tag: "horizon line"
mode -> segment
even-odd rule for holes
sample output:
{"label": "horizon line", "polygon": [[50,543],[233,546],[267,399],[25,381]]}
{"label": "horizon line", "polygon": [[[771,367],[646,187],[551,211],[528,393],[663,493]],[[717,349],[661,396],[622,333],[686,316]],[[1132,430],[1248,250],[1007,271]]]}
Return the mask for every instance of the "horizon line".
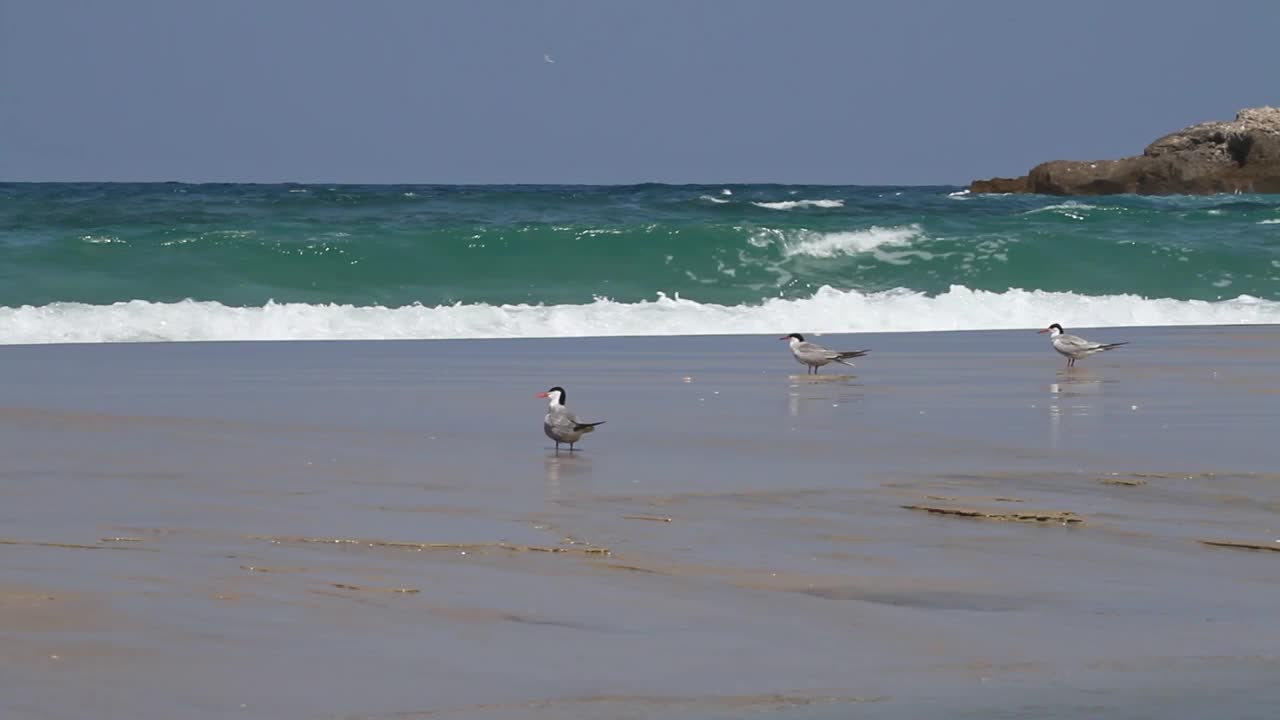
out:
{"label": "horizon line", "polygon": [[318,181],[233,181],[211,180],[194,181],[186,180],[10,180],[0,179],[0,185],[193,185],[338,186],[499,187],[635,187],[640,186],[707,187],[757,186],[764,185],[818,187],[892,187],[927,188],[968,187],[969,183],[874,183],[840,182],[719,181],[715,182],[675,182],[651,181],[596,183],[583,182],[448,182],[414,181],[390,182]]}

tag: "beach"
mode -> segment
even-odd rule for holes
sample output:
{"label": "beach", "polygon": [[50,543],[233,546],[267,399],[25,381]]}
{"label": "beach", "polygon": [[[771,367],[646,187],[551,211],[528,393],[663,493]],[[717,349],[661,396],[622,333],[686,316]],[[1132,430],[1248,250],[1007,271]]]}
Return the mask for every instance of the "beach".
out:
{"label": "beach", "polygon": [[[0,458],[0,717],[56,719],[653,718],[1271,718],[1280,699],[1280,565],[1279,326],[1069,329],[1096,341],[1132,343],[1069,369],[1032,330],[826,335],[809,338],[833,348],[873,350],[852,369],[832,365],[810,378],[773,336],[41,345],[0,347]],[[540,427],[546,404],[533,395],[560,384],[580,419],[608,421],[571,453],[555,453]]]}

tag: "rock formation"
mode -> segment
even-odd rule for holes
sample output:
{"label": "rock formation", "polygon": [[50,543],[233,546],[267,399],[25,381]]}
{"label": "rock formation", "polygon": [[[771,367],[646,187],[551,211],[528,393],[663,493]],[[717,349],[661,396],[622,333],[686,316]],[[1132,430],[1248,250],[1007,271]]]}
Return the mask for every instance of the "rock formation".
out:
{"label": "rock formation", "polygon": [[975,193],[1038,193],[1056,195],[1101,195],[1126,193],[1149,194],[1280,193],[1280,108],[1260,107],[1241,110],[1233,121],[1201,123],[1164,136],[1151,143],[1141,155],[1116,160],[1084,161],[1054,160],[1037,165],[1024,177],[975,180],[969,190]]}

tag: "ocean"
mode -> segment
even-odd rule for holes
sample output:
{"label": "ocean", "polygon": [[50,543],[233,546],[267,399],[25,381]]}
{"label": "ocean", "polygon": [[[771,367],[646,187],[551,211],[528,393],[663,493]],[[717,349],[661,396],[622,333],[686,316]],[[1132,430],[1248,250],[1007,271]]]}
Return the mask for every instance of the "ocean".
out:
{"label": "ocean", "polygon": [[970,194],[960,188],[762,185],[502,186],[0,183],[0,343],[600,336],[1032,328],[1055,322],[1072,327],[1280,323],[1280,196],[1062,198]]}

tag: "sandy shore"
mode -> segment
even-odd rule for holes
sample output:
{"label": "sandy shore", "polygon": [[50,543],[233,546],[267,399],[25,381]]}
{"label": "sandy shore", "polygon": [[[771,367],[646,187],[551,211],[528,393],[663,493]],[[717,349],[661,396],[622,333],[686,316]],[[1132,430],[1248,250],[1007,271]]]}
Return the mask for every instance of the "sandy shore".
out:
{"label": "sandy shore", "polygon": [[[1280,551],[1280,444],[1274,439],[1280,400],[1280,328],[1237,327],[1081,331],[1094,339],[1133,342],[1066,371],[1043,337],[1026,331],[821,337],[824,344],[874,349],[854,370],[807,379],[778,341],[761,337],[0,347],[0,650],[0,716],[7,718],[374,718],[805,718],[1271,718],[1280,702]],[[609,421],[574,454],[555,456],[539,428],[545,405],[532,394],[559,383],[582,418]]]}

